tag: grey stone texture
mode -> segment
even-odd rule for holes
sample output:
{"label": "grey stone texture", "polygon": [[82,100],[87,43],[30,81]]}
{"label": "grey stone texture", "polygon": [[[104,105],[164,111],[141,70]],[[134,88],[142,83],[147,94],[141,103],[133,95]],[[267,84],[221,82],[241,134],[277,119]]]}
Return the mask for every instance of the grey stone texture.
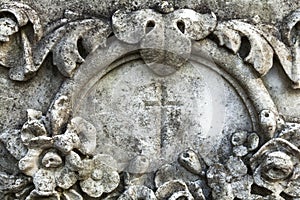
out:
{"label": "grey stone texture", "polygon": [[211,0],[161,1],[122,0],[108,1],[83,0],[67,1],[30,0],[20,1],[0,0],[0,199],[21,199],[29,200],[42,199],[59,200],[126,199],[173,200],[181,199],[196,200],[219,200],[300,199],[300,141],[300,31],[300,3],[296,1],[276,0],[263,1],[253,0],[215,1]]}

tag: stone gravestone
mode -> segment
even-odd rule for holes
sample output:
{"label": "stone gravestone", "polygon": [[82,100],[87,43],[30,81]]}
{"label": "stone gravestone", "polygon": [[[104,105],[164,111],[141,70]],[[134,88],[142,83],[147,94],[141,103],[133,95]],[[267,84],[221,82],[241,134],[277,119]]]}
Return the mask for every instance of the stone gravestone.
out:
{"label": "stone gravestone", "polygon": [[51,3],[41,0],[36,2],[28,0],[21,3],[16,1],[5,1],[0,3],[0,96],[1,130],[0,199],[75,199],[147,199],[187,199],[191,200],[212,199],[300,199],[299,165],[300,161],[299,68],[299,28],[300,14],[298,2],[271,1],[271,3],[242,1],[238,2],[190,1],[159,1],[69,2],[56,1]]}

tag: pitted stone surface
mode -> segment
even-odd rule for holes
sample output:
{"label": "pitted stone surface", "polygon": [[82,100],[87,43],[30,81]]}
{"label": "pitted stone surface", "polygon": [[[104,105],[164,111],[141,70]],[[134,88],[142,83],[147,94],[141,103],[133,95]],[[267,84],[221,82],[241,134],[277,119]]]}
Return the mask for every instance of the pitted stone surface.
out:
{"label": "pitted stone surface", "polygon": [[300,167],[299,131],[300,123],[299,90],[300,86],[299,43],[300,3],[281,0],[263,1],[253,0],[230,1],[196,0],[187,1],[125,0],[108,1],[76,0],[71,2],[38,0],[25,0],[21,2],[13,0],[2,0],[0,7],[0,199],[32,200],[36,199],[67,200],[102,199],[202,200],[206,199],[227,200],[244,199],[251,200],[266,199],[287,200],[300,198]]}
{"label": "pitted stone surface", "polygon": [[[147,69],[147,68],[142,62],[133,62],[116,69],[108,74],[93,87],[88,95],[83,101],[78,115],[89,119],[96,127],[98,134],[98,151],[112,152],[119,161],[124,164],[139,154],[147,156],[150,160],[151,165],[149,169],[152,170],[159,166],[160,161],[164,163],[173,160],[177,160],[177,155],[187,148],[194,148],[199,150],[199,145],[201,154],[207,155],[205,158],[207,162],[217,159],[217,154],[218,148],[222,148],[221,140],[217,139],[221,134],[221,129],[230,127],[231,122],[223,122],[232,117],[232,113],[227,113],[232,105],[236,108],[236,113],[244,109],[241,103],[232,104],[228,102],[232,98],[239,99],[232,90],[222,78],[202,65],[192,64],[185,65],[182,69],[173,75],[163,78],[156,75]],[[242,129],[246,129],[248,125],[244,124],[236,124]],[[241,116],[247,121],[249,119],[247,115]],[[215,142],[212,142],[211,138],[216,138]],[[210,76],[203,76],[206,72]],[[216,110],[214,115],[211,110]],[[204,143],[212,143],[208,146]]]}

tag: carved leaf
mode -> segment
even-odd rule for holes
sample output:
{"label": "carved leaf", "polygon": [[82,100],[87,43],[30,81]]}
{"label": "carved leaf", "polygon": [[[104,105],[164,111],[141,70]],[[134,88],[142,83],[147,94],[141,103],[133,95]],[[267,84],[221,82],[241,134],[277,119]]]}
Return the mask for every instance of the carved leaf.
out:
{"label": "carved leaf", "polygon": [[283,38],[285,41],[289,46],[293,46],[296,42],[298,36],[297,27],[296,27],[300,20],[300,9],[295,10],[295,11],[285,18],[284,23],[284,27]]}
{"label": "carved leaf", "polygon": [[296,84],[297,82],[297,78],[294,76],[293,71],[293,62],[292,53],[290,49],[282,42],[279,39],[265,31],[261,31],[260,33],[262,34],[272,47],[278,58],[285,72],[290,79]]}
{"label": "carved leaf", "polygon": [[219,23],[216,28],[214,32],[214,36],[215,34],[218,38],[219,39],[219,43],[221,46],[225,46],[230,49],[235,53],[237,53],[240,48],[241,44],[241,38],[238,32],[239,31],[234,30],[229,27],[228,27],[226,23]]}
{"label": "carved leaf", "polygon": [[[292,66],[291,66],[290,62],[288,66],[284,68],[286,73],[293,82],[294,83],[293,87],[296,89],[300,89],[300,61],[299,63],[300,57],[300,28],[299,29],[300,23],[299,25],[300,19],[300,9],[299,9],[295,11],[285,19],[283,26],[284,27],[283,38],[285,41],[290,47],[291,52],[292,52]],[[291,58],[287,60],[291,61]]]}
{"label": "carved leaf", "polygon": [[[109,34],[109,28],[107,23],[106,25],[103,21],[94,19],[87,19],[89,20],[84,20],[80,22],[75,22],[70,24],[66,33],[62,39],[56,45],[53,50],[53,62],[58,68],[63,75],[68,77],[72,76],[73,73],[78,63],[82,63],[85,59],[79,53],[77,44],[79,39],[83,38],[85,49],[91,51],[95,50],[99,46],[105,44],[106,38]],[[87,33],[90,38],[85,36]],[[93,35],[93,31],[94,32],[98,33]]]}
{"label": "carved leaf", "polygon": [[22,65],[16,66],[10,69],[10,78],[13,80],[21,81],[23,80],[27,80],[32,77],[35,73],[35,71],[33,67],[32,50],[32,45],[29,40],[28,36],[26,34],[22,29],[21,31],[21,37],[23,45],[23,61]]}
{"label": "carved leaf", "polygon": [[37,41],[42,37],[43,33],[42,26],[39,18],[37,12],[27,5],[22,3],[14,2],[13,3],[9,3],[1,5],[0,10],[0,14],[5,13],[11,13],[15,18],[16,19],[19,26],[19,28],[26,25],[29,21],[32,25],[33,23],[34,37],[35,41]]}
{"label": "carved leaf", "polygon": [[[10,13],[12,17],[0,18],[0,41],[9,42],[9,37],[20,30],[20,43],[22,44],[18,44],[19,40],[15,39],[9,45],[3,46],[2,44],[0,51],[0,64],[6,67],[10,67],[10,78],[19,81],[24,81],[30,79],[40,67],[46,57],[51,50],[53,53],[54,63],[59,69],[64,76],[71,77],[78,64],[83,62],[84,58],[79,52],[78,42],[82,40],[83,54],[87,54],[90,53],[100,46],[105,46],[107,36],[110,34],[109,23],[103,21],[98,19],[86,19],[76,20],[58,28],[48,35],[42,38],[43,34],[42,26],[39,18],[36,12],[26,4],[19,3],[13,2],[15,3],[3,4],[0,8],[0,13]],[[19,30],[20,28],[30,23],[32,26],[34,33],[33,37],[28,35],[26,28]],[[66,19],[56,24],[59,25],[71,21]],[[18,52],[12,49],[21,48]]]}
{"label": "carved leaf", "polygon": [[0,41],[3,42],[8,42],[9,40],[9,36],[17,32],[18,30],[18,26],[16,22],[9,18],[0,18]]}
{"label": "carved leaf", "polygon": [[[32,77],[35,71],[33,70],[32,49],[36,42],[38,42],[42,36],[43,32],[41,23],[37,13],[31,8],[25,4],[15,2],[1,5],[0,9],[0,13],[7,17],[0,19],[0,41],[7,42],[11,42],[7,45],[3,44],[0,50],[1,63],[3,66],[11,68],[10,71],[10,78],[17,81],[27,80]],[[29,37],[25,27],[28,23],[32,24],[33,31],[33,35]],[[12,41],[9,40],[12,35],[20,30],[20,38],[15,35]],[[7,15],[8,12],[11,15]]]}
{"label": "carved leaf", "polygon": [[[228,22],[219,24],[216,29],[216,35],[220,40],[220,45],[224,45],[229,48],[236,53],[240,49],[241,39],[242,36],[247,37],[250,43],[251,47],[250,52],[244,60],[249,63],[253,65],[254,69],[263,77],[271,68],[273,64],[273,49],[255,27],[247,23],[236,20],[233,20]],[[237,35],[238,32],[240,36]]]}
{"label": "carved leaf", "polygon": [[106,43],[106,39],[110,33],[110,29],[108,23],[98,19],[87,19],[83,20],[69,23],[57,29],[52,33],[44,37],[41,41],[37,47],[37,51],[34,52],[34,58],[35,62],[36,70],[38,69],[49,52],[52,51],[53,53],[53,62],[64,76],[71,77],[78,64],[84,62],[84,58],[80,55],[79,50],[78,43],[82,38],[82,45],[86,54],[90,53],[100,46],[104,47]]}

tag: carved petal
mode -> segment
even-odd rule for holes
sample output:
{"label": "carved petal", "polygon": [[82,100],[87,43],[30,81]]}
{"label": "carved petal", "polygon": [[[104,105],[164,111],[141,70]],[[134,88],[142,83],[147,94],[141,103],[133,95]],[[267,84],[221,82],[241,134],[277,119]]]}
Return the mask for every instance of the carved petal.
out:
{"label": "carved petal", "polygon": [[77,171],[83,168],[83,163],[80,157],[76,152],[72,151],[70,151],[70,152],[65,158],[66,166],[70,169],[74,171]]}
{"label": "carved petal", "polygon": [[39,136],[46,136],[47,134],[47,132],[43,123],[42,116],[42,112],[31,109],[28,109],[27,112],[27,122],[25,123],[24,124],[21,131],[21,138],[24,143],[28,143],[32,138]]}
{"label": "carved petal", "polygon": [[103,193],[103,186],[101,182],[99,181],[95,181],[91,178],[88,178],[88,179],[81,181],[80,182],[80,186],[83,192],[84,192],[90,196],[91,197],[95,197],[93,198],[100,197]]}
{"label": "carved petal", "polygon": [[106,194],[107,193],[111,192],[118,187],[120,180],[119,174],[111,168],[106,165],[102,165],[101,168],[98,169],[101,170],[103,175],[102,176],[100,180],[103,186],[103,190]]}
{"label": "carved petal", "polygon": [[63,153],[66,154],[70,153],[69,152],[75,148],[78,148],[80,144],[80,142],[79,138],[77,134],[73,132],[66,132],[66,133],[61,135],[57,135],[53,137],[54,142],[54,146]]}
{"label": "carved petal", "polygon": [[231,138],[231,142],[234,146],[243,145],[244,143],[247,139],[247,132],[245,131],[240,131],[233,133]]}
{"label": "carved petal", "polygon": [[30,149],[29,150],[24,158],[22,158],[19,162],[19,169],[25,174],[29,176],[33,176],[37,171],[39,167],[39,157],[42,152],[42,150]]}
{"label": "carved petal", "polygon": [[231,156],[228,161],[227,160],[226,166],[229,171],[231,175],[231,176],[236,177],[241,177],[247,174],[247,167],[240,158],[235,157]]}
{"label": "carved petal", "polygon": [[45,195],[45,196],[49,194],[54,193],[56,185],[55,180],[55,176],[53,171],[43,169],[39,169],[34,175],[33,178],[33,182],[35,186],[35,188],[39,193],[41,195]]}
{"label": "carved petal", "polygon": [[87,158],[82,160],[83,166],[83,168],[78,172],[79,176],[79,180],[84,180],[88,179],[91,175],[93,171],[93,170],[95,167],[95,161],[91,159]]}
{"label": "carved petal", "polygon": [[249,151],[253,151],[254,150],[259,146],[259,140],[260,142],[259,137],[254,131],[252,134],[251,132],[247,139],[247,146]]}
{"label": "carved petal", "polygon": [[56,177],[56,182],[57,186],[58,186],[64,189],[68,189],[74,185],[77,181],[78,179],[76,173],[66,168],[61,169]]}
{"label": "carved petal", "polygon": [[119,174],[111,167],[110,166],[109,160],[105,160],[103,164],[99,159],[103,158],[105,159],[105,155],[97,157],[97,155],[93,160],[89,159],[87,159],[83,160],[84,166],[83,170],[80,170],[79,173],[80,179],[85,179],[80,182],[80,185],[83,191],[87,193],[89,196],[94,197],[99,197],[104,193],[108,193],[112,191],[118,187],[120,180]]}

